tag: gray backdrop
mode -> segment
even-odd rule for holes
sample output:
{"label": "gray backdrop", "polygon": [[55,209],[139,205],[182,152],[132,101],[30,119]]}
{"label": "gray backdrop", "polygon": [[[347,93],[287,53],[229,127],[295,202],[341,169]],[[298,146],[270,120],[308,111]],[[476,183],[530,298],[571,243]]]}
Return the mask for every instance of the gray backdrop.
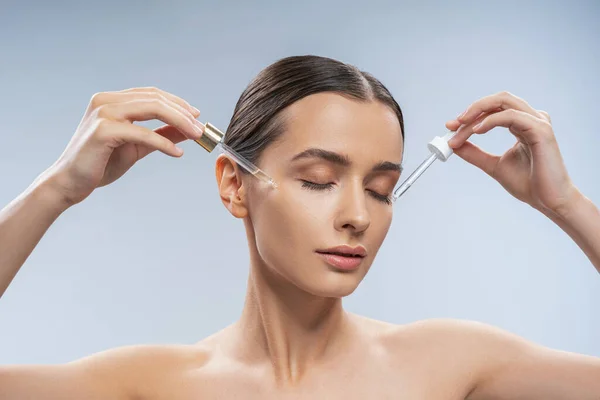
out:
{"label": "gray backdrop", "polygon": [[[324,55],[354,64],[381,79],[394,94],[406,114],[406,168],[409,172],[427,156],[426,144],[433,136],[445,133],[444,124],[477,98],[505,89],[549,112],[572,179],[589,198],[600,204],[598,108],[600,57],[600,7],[597,2],[484,2],[412,3],[340,1],[298,2],[153,2],[25,2],[3,2],[0,11],[0,204],[7,204],[60,155],[75,129],[93,92],[154,85],[182,96],[202,111],[201,119],[226,129],[239,94],[258,71],[283,56],[306,54]],[[214,159],[191,141],[182,160],[155,153],[134,167],[125,177],[68,211],[53,225],[0,301],[0,363],[59,363],[112,347],[142,343],[194,343],[237,319],[243,304],[249,259],[242,222],[231,217],[219,201],[214,176]],[[576,245],[549,220],[507,194],[496,182],[455,156],[446,164],[435,164],[396,205],[393,225],[369,275],[345,304],[350,311],[399,324],[430,317],[466,318],[490,323],[547,346],[600,356],[600,276]],[[473,140],[491,152],[503,152],[514,140],[504,128]]]}

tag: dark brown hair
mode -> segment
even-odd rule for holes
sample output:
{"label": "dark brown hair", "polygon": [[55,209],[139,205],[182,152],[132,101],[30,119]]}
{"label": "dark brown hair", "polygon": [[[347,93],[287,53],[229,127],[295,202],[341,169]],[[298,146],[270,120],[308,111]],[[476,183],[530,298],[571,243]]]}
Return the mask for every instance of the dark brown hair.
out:
{"label": "dark brown hair", "polygon": [[361,101],[371,101],[376,100],[388,106],[397,116],[404,140],[404,123],[401,109],[387,88],[378,80],[368,73],[360,70],[354,66],[330,58],[310,55],[283,58],[262,70],[251,82],[241,95],[237,103],[223,142],[235,150],[254,164],[258,164],[263,150],[280,137],[285,129],[284,122],[279,113],[295,102],[307,96],[321,92],[334,92]]}

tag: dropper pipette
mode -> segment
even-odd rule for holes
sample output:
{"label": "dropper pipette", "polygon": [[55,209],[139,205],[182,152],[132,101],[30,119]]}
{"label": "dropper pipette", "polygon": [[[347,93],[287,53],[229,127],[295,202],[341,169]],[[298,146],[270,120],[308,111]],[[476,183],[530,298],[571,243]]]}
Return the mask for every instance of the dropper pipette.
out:
{"label": "dropper pipette", "polygon": [[250,162],[230,147],[221,142],[216,147],[221,147],[221,151],[229,156],[239,165],[255,177],[264,182],[269,184],[275,188],[278,187],[277,186],[273,179],[262,170]]}
{"label": "dropper pipette", "polygon": [[436,159],[439,159],[444,162],[453,154],[453,149],[448,145],[448,141],[458,133],[455,131],[450,131],[442,137],[436,136],[433,140],[428,143],[428,148],[432,154],[425,159],[416,169],[393,193],[392,197],[394,202],[395,201],[410,188],[419,177],[433,164]]}
{"label": "dropper pipette", "polygon": [[207,151],[212,152],[215,148],[219,147],[221,151],[230,157],[241,167],[258,179],[270,185],[274,188],[277,188],[277,185],[270,176],[230,147],[222,143],[224,133],[222,132],[209,122],[207,122],[204,126],[203,134],[200,139],[194,140]]}

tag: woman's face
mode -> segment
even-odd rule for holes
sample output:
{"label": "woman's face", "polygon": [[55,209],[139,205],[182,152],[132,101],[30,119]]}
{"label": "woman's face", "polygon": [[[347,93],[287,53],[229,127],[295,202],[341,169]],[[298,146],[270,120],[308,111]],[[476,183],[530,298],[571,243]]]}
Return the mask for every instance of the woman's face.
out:
{"label": "woman's face", "polygon": [[[248,185],[246,206],[248,210],[247,222],[254,239],[261,264],[306,292],[323,297],[343,297],[353,292],[367,273],[388,231],[392,217],[391,195],[399,177],[403,146],[400,126],[395,113],[380,102],[359,102],[334,93],[320,93],[306,97],[287,108],[284,113],[285,132],[278,141],[266,148],[261,157],[260,166],[278,185],[277,189],[268,188],[257,180]],[[344,246],[352,252],[363,253],[361,257],[332,254],[345,249],[330,250],[338,246]]]}

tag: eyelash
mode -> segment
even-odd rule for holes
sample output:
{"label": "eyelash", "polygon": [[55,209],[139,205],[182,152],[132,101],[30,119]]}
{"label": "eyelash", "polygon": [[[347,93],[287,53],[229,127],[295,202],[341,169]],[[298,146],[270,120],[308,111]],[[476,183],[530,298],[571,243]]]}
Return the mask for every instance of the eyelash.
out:
{"label": "eyelash", "polygon": [[[325,190],[329,190],[333,189],[333,183],[321,184],[316,183],[304,180],[301,180],[302,184],[302,187],[311,190],[315,190],[320,191]],[[372,197],[377,200],[385,204],[390,205],[391,201],[390,196],[382,195],[373,191],[369,191]]]}

